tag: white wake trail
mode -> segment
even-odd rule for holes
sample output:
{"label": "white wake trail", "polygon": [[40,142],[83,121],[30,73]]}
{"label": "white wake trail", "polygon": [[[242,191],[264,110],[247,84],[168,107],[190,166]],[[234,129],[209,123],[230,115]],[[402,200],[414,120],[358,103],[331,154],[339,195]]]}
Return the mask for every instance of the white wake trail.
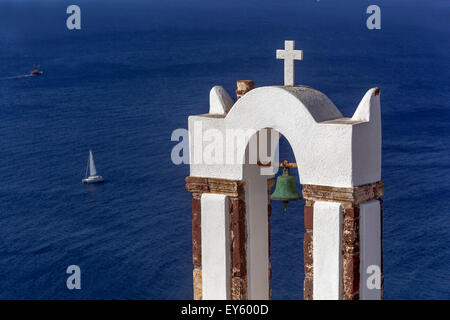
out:
{"label": "white wake trail", "polygon": [[0,80],[16,79],[28,77],[32,77],[31,76],[30,74],[24,74],[26,75],[21,75],[8,77],[0,78]]}

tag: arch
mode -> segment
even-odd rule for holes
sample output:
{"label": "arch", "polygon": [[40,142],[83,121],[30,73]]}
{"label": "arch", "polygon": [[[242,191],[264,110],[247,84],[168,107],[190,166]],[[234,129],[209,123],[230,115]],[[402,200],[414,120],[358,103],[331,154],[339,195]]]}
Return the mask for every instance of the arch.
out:
{"label": "arch", "polygon": [[[268,128],[276,130],[286,138],[294,153],[306,203],[304,211],[305,226],[304,245],[305,282],[304,293],[306,299],[356,299],[369,296],[359,282],[360,274],[369,260],[381,264],[381,239],[372,230],[381,228],[381,197],[384,191],[381,179],[381,125],[379,91],[376,87],[366,93],[352,118],[343,117],[332,101],[321,92],[305,86],[273,86],[253,89],[231,106],[225,90],[213,88],[209,114],[189,116],[190,158],[190,176],[186,178],[187,188],[192,194],[194,283],[196,299],[265,299],[269,297],[268,278],[268,215],[270,211],[269,193],[271,176],[261,176],[257,163],[245,163],[246,150],[256,132]],[[205,164],[202,153],[205,146],[210,150],[224,150],[222,160]],[[230,132],[241,138],[240,144]],[[206,139],[208,132],[215,133]]]}
{"label": "arch", "polygon": [[[302,184],[311,184],[345,186],[351,186],[351,130],[339,129],[320,124],[326,121],[340,118],[343,116],[331,100],[322,93],[309,87],[264,87],[252,90],[242,98],[238,100],[226,117],[225,121],[228,128],[251,129],[257,131],[263,128],[272,128],[278,131],[287,139],[293,150],[296,159],[299,164],[299,173]],[[238,159],[244,150],[236,150]],[[320,159],[319,166],[316,159]]]}
{"label": "arch", "polygon": [[[272,275],[271,246],[271,228],[272,204],[270,200],[270,193],[275,181],[274,176],[280,168],[272,167],[263,167],[245,162],[243,166],[243,179],[245,182],[245,192],[247,235],[247,245],[248,299],[267,299],[271,298],[272,287],[271,282]],[[246,148],[246,162],[251,141],[260,139],[265,140],[266,134],[261,137],[262,130],[269,129],[269,128],[264,128],[252,135]],[[274,135],[274,141],[279,147],[281,137],[270,127],[269,139],[270,142],[270,135]],[[294,174],[291,170],[291,174],[300,180],[298,173]],[[280,159],[271,157],[273,161],[278,163]],[[298,214],[292,210],[292,205],[291,203],[290,214]],[[268,147],[269,156],[274,150]],[[261,160],[261,154],[258,149],[258,160]],[[290,158],[289,161],[296,162],[296,158]],[[280,149],[272,144],[272,148]],[[260,147],[260,143],[255,144]]]}
{"label": "arch", "polygon": [[[218,165],[195,163],[194,154],[196,149],[202,149],[204,142],[192,142],[201,121],[202,131],[213,129],[221,131],[225,138],[230,130],[246,132],[245,141],[231,150],[225,150],[229,157],[236,159],[244,159],[245,149],[251,136],[256,132],[264,128],[272,128],[280,132],[289,142],[300,165],[299,172],[303,184],[308,184],[341,187],[350,187],[378,181],[381,176],[381,127],[377,116],[370,119],[358,119],[344,118],[331,100],[322,93],[314,89],[302,86],[290,87],[271,87],[255,88],[236,102],[229,112],[224,115],[208,114],[189,117],[191,165],[191,176],[201,176],[220,177],[228,179],[243,179],[242,163],[229,163],[225,161]],[[377,93],[374,88],[368,92],[355,113],[362,113],[360,109],[368,109],[379,116],[379,100],[370,99]]]}
{"label": "arch", "polygon": [[[340,172],[342,180],[337,183],[345,183],[344,175],[350,168],[338,168],[338,163],[342,166],[346,163],[352,163],[346,150],[345,136],[334,134],[333,130],[323,130],[319,123],[340,118],[343,116],[330,99],[320,92],[308,87],[300,86],[298,87],[264,87],[255,89],[246,94],[243,98],[239,99],[225,118],[225,124],[227,128],[237,129],[246,131],[251,130],[257,132],[264,128],[270,128],[278,131],[287,139],[299,164],[299,174],[302,178],[302,183],[332,185],[326,177],[332,177],[334,183],[337,177],[335,173]],[[237,151],[237,159],[243,158],[245,149],[241,147]],[[332,151],[333,157],[321,155],[322,150]],[[318,167],[316,162],[311,159],[322,159],[322,166]],[[345,147],[336,150],[336,145]],[[319,176],[321,181],[316,181]],[[247,137],[247,142],[251,138]]]}

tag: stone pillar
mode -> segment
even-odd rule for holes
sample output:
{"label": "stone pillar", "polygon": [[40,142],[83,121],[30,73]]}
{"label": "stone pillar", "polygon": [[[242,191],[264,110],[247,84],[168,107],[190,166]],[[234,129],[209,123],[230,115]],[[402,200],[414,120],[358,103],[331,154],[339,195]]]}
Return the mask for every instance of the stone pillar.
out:
{"label": "stone pillar", "polygon": [[192,193],[192,248],[193,270],[193,294],[194,300],[202,300],[202,268],[201,245],[201,194],[207,189],[202,178],[188,177],[186,179],[186,187],[188,191]]}
{"label": "stone pillar", "polygon": [[229,199],[231,200],[231,229],[231,266],[232,270],[231,275],[231,300],[247,300],[248,296],[247,291],[247,235],[246,212],[245,201],[237,197]]}
{"label": "stone pillar", "polygon": [[343,230],[343,298],[345,300],[359,300],[360,298],[359,290],[360,284],[360,249],[359,210],[359,206],[352,206],[344,209]]}
{"label": "stone pillar", "polygon": [[237,99],[239,99],[243,96],[248,92],[254,89],[254,81],[250,80],[238,80],[237,83],[237,89],[236,91]]}
{"label": "stone pillar", "polygon": [[303,295],[305,300],[313,300],[313,210],[314,202],[307,200],[304,209],[304,224],[305,232],[303,242],[304,264],[304,272],[305,274]]}
{"label": "stone pillar", "polygon": [[192,205],[192,249],[193,267],[194,265],[193,274],[193,282],[194,300],[202,300],[202,278],[201,255],[201,200],[198,194],[193,194]]}
{"label": "stone pillar", "polygon": [[270,192],[275,183],[274,177],[267,180],[268,202],[268,265],[269,271],[268,269],[269,281],[269,291],[268,296],[270,300],[272,297],[271,283],[272,277],[272,267],[270,258],[271,256],[271,237],[270,220],[272,209],[270,196]]}
{"label": "stone pillar", "polygon": [[[204,208],[208,211],[203,212],[202,207],[202,195],[208,193],[226,196],[228,202],[223,206],[228,209],[228,217],[225,217],[228,222],[229,226],[225,231],[229,233],[230,270],[226,271],[230,273],[230,279],[227,289],[229,288],[231,299],[247,299],[247,256],[246,252],[247,240],[246,211],[244,181],[211,178],[195,177],[190,176],[186,178],[186,189],[193,194],[192,207],[192,239],[193,261],[194,266],[193,277],[194,299],[202,301],[204,288],[209,285],[204,283],[202,268],[203,263],[202,250],[202,233],[206,233],[202,231],[202,214],[208,214],[211,209]],[[215,223],[213,218],[208,220]]]}
{"label": "stone pillar", "polygon": [[[364,250],[363,255],[367,261],[369,256],[373,264],[379,265],[382,273],[382,256],[381,231],[382,227],[381,216],[381,197],[384,193],[383,181],[352,188],[341,188],[313,185],[303,185],[303,195],[307,202],[305,209],[305,238],[304,242],[305,262],[305,276],[304,295],[305,299],[310,299],[312,295],[317,296],[311,289],[310,279],[314,272],[310,266],[309,246],[315,248],[307,233],[314,228],[314,237],[320,237],[315,226],[306,221],[307,217],[315,215],[314,206],[316,202],[332,202],[340,204],[342,215],[341,219],[342,223],[340,242],[342,255],[340,258],[341,268],[340,290],[339,299],[354,300],[370,297],[368,295],[361,297],[361,290],[365,291],[365,281],[360,281],[361,275],[364,271],[364,266],[361,262],[361,250]],[[368,222],[362,224],[367,230],[363,235],[364,248],[361,248],[360,211],[362,205]],[[381,291],[377,298],[383,298],[383,274],[381,274]],[[371,298],[375,297],[371,291]]]}

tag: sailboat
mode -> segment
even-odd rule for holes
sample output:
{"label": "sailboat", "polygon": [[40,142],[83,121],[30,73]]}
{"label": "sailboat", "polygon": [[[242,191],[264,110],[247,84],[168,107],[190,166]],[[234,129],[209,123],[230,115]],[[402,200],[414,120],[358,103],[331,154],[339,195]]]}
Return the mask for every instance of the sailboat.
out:
{"label": "sailboat", "polygon": [[[93,151],[89,150],[89,154],[88,161],[86,169],[85,178],[81,180],[83,183],[88,184],[99,183],[104,182],[104,180],[102,176],[98,175],[97,174],[92,152]],[[89,171],[89,177],[88,174],[88,169]]]}

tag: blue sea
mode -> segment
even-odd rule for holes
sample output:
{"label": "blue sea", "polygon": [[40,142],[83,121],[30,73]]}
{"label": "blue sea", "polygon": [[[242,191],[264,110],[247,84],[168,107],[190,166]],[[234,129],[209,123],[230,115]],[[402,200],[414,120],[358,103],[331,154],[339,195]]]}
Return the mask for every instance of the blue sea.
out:
{"label": "blue sea", "polygon": [[[296,39],[296,48],[304,50],[304,60],[296,63],[296,82],[320,90],[329,96],[345,116],[351,116],[366,91],[373,87],[381,87],[383,134],[383,178],[385,182],[383,240],[386,299],[450,299],[450,69],[450,2],[445,0],[344,0],[311,0],[183,1],[179,0],[151,1],[62,1],[0,0],[0,299],[192,299],[191,194],[183,187],[190,170],[187,165],[174,165],[171,161],[171,132],[178,128],[187,128],[187,116],[208,112],[209,91],[213,85],[223,85],[234,97],[236,79],[253,79],[258,86],[283,84],[283,63],[275,58],[275,49],[283,48],[285,39]],[[303,201],[289,205],[287,213],[282,213],[282,205],[274,202],[271,223],[273,277],[271,285],[274,299],[303,299]],[[98,172],[106,178],[104,185],[82,185],[89,149],[93,150]],[[81,30],[67,30],[66,25],[66,7],[77,3],[81,9]],[[372,3],[381,7],[381,30],[368,30],[366,9]],[[66,268],[73,263],[81,268],[81,290],[68,290]],[[40,77],[26,77],[34,64],[40,64],[45,74]],[[280,146],[282,156],[294,160],[289,145],[283,140]]]}

